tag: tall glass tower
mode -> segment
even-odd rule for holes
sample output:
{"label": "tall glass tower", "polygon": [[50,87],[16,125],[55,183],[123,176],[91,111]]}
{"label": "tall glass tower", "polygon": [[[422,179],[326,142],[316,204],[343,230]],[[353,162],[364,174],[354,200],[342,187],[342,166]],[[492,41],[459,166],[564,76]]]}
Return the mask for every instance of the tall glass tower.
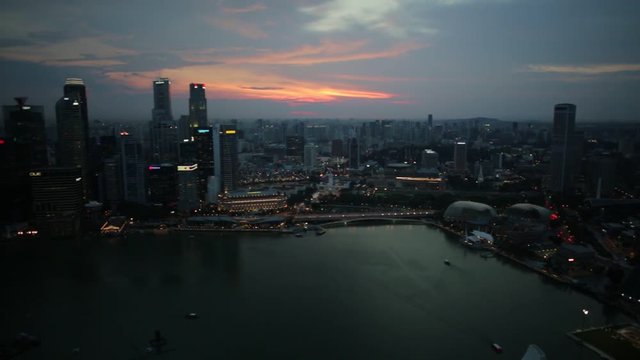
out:
{"label": "tall glass tower", "polygon": [[161,78],[153,81],[154,107],[152,110],[152,119],[150,123],[150,131],[151,161],[161,163],[177,163],[178,159],[178,147],[177,143],[178,135],[178,127],[172,116],[170,93],[170,81],[166,78]]}
{"label": "tall glass tower", "polygon": [[191,83],[189,86],[189,91],[190,95],[189,102],[189,128],[199,128],[207,126],[207,103],[205,95],[205,90],[206,88],[204,84]]}
{"label": "tall glass tower", "polygon": [[565,193],[573,187],[573,181],[579,170],[579,166],[581,154],[582,133],[576,132],[575,128],[576,108],[575,104],[557,104],[554,108],[553,131],[552,133],[553,139],[551,150],[551,162],[550,166],[551,170],[550,188],[556,192]]}
{"label": "tall glass tower", "polygon": [[232,125],[224,125],[220,124],[217,128],[217,132],[214,145],[214,157],[215,175],[219,182],[219,189],[223,192],[227,192],[236,190],[239,181],[238,176],[239,176],[238,169],[239,165],[238,158],[238,140],[236,127]]}

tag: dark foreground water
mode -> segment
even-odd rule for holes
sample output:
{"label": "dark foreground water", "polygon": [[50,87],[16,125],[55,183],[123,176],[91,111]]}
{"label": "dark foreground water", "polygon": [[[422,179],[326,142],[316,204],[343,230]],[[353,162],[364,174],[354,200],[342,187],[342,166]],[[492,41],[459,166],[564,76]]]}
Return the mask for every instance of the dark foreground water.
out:
{"label": "dark foreground water", "polygon": [[[100,239],[30,243],[0,244],[0,342],[6,343],[22,330],[41,337],[42,345],[18,359],[223,359],[256,358],[298,359],[451,359],[520,359],[529,343],[539,344],[551,359],[598,359],[592,353],[577,346],[564,333],[579,327],[625,320],[621,316],[590,298],[499,259],[485,259],[465,249],[439,230],[417,226],[379,226],[330,229],[323,237],[310,234],[302,238],[279,235],[236,234],[174,234],[162,236],[131,235],[126,239]],[[159,356],[147,356],[144,351],[157,328],[167,339],[170,352]],[[503,355],[494,354],[489,346],[494,341],[505,347]],[[186,320],[184,314],[197,311],[201,319]],[[582,315],[582,308],[591,310],[587,318]],[[443,258],[451,260],[452,266],[443,265]]]}

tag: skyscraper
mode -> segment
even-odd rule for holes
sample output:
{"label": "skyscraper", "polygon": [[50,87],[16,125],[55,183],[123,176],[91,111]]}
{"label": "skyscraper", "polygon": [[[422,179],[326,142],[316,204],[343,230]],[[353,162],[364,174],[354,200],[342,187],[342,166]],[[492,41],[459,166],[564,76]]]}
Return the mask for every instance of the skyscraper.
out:
{"label": "skyscraper", "polygon": [[166,162],[175,164],[178,160],[178,127],[172,116],[170,93],[170,81],[166,78],[161,78],[153,81],[154,99],[154,107],[152,110],[152,119],[150,123],[150,133],[151,161],[162,163]]}
{"label": "skyscraper", "polygon": [[235,126],[219,124],[217,128],[217,132],[214,143],[214,157],[215,175],[219,182],[219,189],[223,192],[236,190],[239,181],[238,176],[238,146],[237,131]]}
{"label": "skyscraper", "polygon": [[189,87],[189,91],[190,95],[189,100],[189,119],[190,127],[192,128],[207,127],[207,103],[205,95],[205,84],[190,83]]}
{"label": "skyscraper", "polygon": [[85,128],[83,123],[81,101],[77,94],[73,93],[71,95],[62,97],[56,104],[57,134],[58,134],[57,159],[57,166],[64,167],[86,167],[86,158],[87,160]]}
{"label": "skyscraper", "polygon": [[26,105],[26,98],[21,98],[15,98],[17,105],[8,105],[3,107],[5,137],[0,138],[0,200],[0,223],[22,222],[29,219],[31,211],[31,192],[28,174],[31,169],[38,167],[46,167],[48,163],[46,144],[43,106]]}
{"label": "skyscraper", "polygon": [[87,98],[86,93],[86,88],[83,79],[79,78],[67,78],[64,85],[63,89],[63,93],[64,97],[75,98],[79,101],[80,105],[80,116],[85,139],[86,153],[90,153],[89,131],[88,108]]}
{"label": "skyscraper", "polygon": [[6,139],[15,145],[15,162],[26,170],[35,167],[44,167],[48,165],[43,106],[26,105],[27,97],[15,97],[17,105],[11,105],[3,106],[4,124]]}
{"label": "skyscraper", "polygon": [[154,103],[154,107],[152,111],[153,119],[156,120],[173,120],[171,103],[170,90],[170,80],[167,78],[159,78],[153,82]]}
{"label": "skyscraper", "polygon": [[553,191],[564,193],[574,186],[574,177],[578,174],[581,151],[582,134],[575,131],[576,106],[573,104],[557,104],[554,108],[554,115],[552,137],[551,158],[551,162],[550,166],[551,170],[550,187]]}
{"label": "skyscraper", "polygon": [[80,223],[83,204],[83,184],[82,169],[77,167],[58,168],[45,168],[32,170],[29,174],[32,186],[33,209],[36,225],[40,231],[53,237],[78,235],[80,228]]}
{"label": "skyscraper", "polygon": [[460,172],[465,172],[467,169],[467,146],[466,142],[455,142],[454,147],[454,167],[455,171]]}
{"label": "skyscraper", "polygon": [[71,78],[66,80],[63,90],[65,95],[56,103],[56,110],[57,130],[58,138],[56,158],[58,167],[73,168],[81,168],[81,173],[84,199],[91,197],[90,183],[94,179],[89,179],[90,172],[88,166],[88,122],[86,92],[83,81],[76,78]]}
{"label": "skyscraper", "polygon": [[197,185],[198,176],[197,172],[198,166],[197,164],[185,164],[177,166],[178,176],[178,201],[177,208],[181,213],[188,214],[199,207],[198,194],[198,183]]}
{"label": "skyscraper", "polygon": [[122,183],[123,189],[122,194],[125,201],[133,202],[142,204],[146,203],[146,194],[144,174],[144,159],[142,153],[142,145],[135,137],[127,132],[121,132],[119,139],[120,154],[122,177]]}

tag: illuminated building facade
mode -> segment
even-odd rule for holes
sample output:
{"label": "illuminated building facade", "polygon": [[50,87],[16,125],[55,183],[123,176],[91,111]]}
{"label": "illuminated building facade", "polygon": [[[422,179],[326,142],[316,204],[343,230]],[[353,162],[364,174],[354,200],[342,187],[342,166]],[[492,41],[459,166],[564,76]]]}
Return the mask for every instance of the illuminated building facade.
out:
{"label": "illuminated building facade", "polygon": [[286,208],[286,195],[280,193],[269,191],[264,192],[260,191],[252,191],[248,192],[229,192],[220,195],[218,201],[218,210],[223,212],[234,213],[261,212],[269,212],[282,210]]}

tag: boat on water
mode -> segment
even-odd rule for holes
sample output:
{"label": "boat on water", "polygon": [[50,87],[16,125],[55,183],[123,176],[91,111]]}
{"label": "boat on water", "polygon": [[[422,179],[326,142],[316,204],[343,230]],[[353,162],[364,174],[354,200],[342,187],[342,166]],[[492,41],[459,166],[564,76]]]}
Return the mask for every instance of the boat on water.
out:
{"label": "boat on water", "polygon": [[450,266],[451,264],[449,260],[448,259],[444,259],[444,264]]}
{"label": "boat on water", "polygon": [[295,233],[295,236],[301,238],[299,237],[303,237],[303,233],[302,232],[299,232]]}
{"label": "boat on water", "polygon": [[495,352],[500,354],[501,353],[503,352],[503,348],[498,344],[496,343],[492,343],[491,347]]}
{"label": "boat on water", "polygon": [[323,228],[318,228],[318,230],[317,228],[315,232],[318,236],[322,235],[326,233],[326,230],[322,229]]}

